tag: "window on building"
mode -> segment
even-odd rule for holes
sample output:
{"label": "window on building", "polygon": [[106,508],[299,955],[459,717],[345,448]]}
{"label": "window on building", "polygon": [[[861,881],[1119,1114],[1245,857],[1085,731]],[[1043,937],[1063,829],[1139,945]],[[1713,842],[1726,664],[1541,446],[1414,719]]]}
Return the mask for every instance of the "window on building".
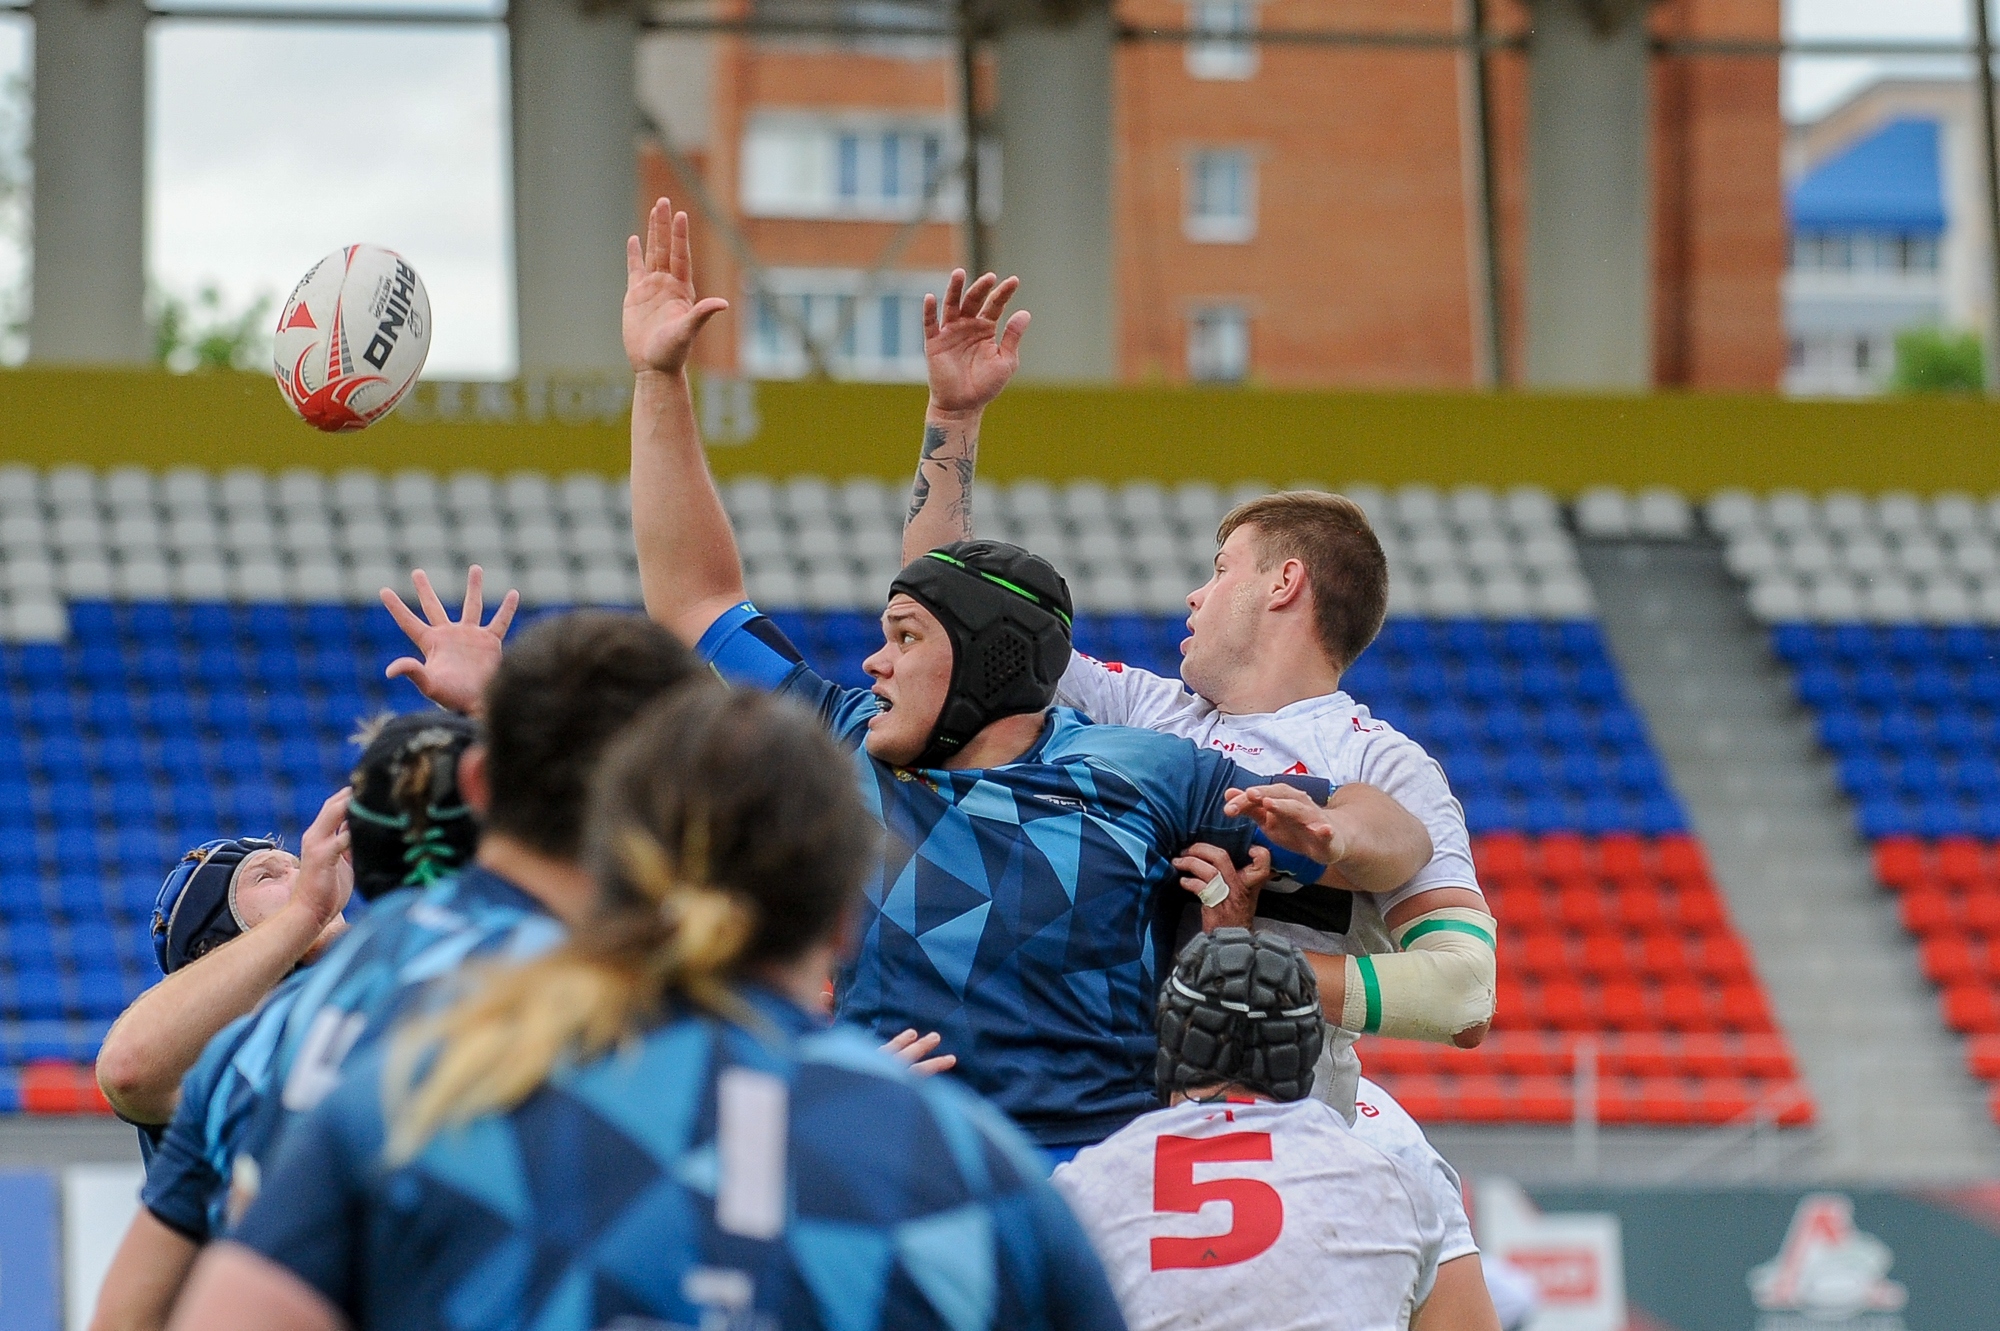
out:
{"label": "window on building", "polygon": [[921,320],[923,294],[943,292],[945,274],[898,272],[879,275],[871,284],[861,271],[846,269],[773,269],[766,272],[769,291],[755,294],[755,316],[741,346],[745,371],[759,378],[799,378],[814,369],[808,339],[828,371],[841,378],[881,381],[921,381],[925,376]]}
{"label": "window on building", "polygon": [[1807,233],[1795,236],[1792,246],[1792,266],[1797,271],[1847,273],[1936,273],[1939,265],[1938,237],[1931,235],[1866,232],[1847,233]]}
{"label": "window on building", "polygon": [[1205,80],[1244,80],[1254,76],[1258,66],[1259,52],[1256,44],[1242,38],[1255,30],[1257,14],[1254,0],[1194,0],[1189,6],[1188,28],[1204,38],[1190,41],[1185,46],[1185,64],[1190,77]]}
{"label": "window on building", "polygon": [[1256,229],[1255,202],[1255,167],[1251,153],[1243,149],[1208,149],[1195,152],[1190,159],[1184,231],[1188,239],[1199,242],[1240,243],[1253,239]]}
{"label": "window on building", "polygon": [[[784,113],[756,117],[745,130],[740,186],[740,205],[749,216],[907,221],[929,202],[929,214],[940,221],[962,216],[964,190],[956,169],[961,155],[953,127],[941,122],[885,121],[863,124],[840,118]],[[997,145],[983,145],[980,155],[982,210],[997,217],[1000,180]]]}
{"label": "window on building", "polygon": [[1795,337],[1789,340],[1789,351],[1788,360],[1789,366],[1793,371],[1803,370],[1807,363],[1807,344],[1803,338]]}
{"label": "window on building", "polygon": [[1190,378],[1204,382],[1240,382],[1248,376],[1250,365],[1250,334],[1248,313],[1239,306],[1214,306],[1198,309],[1190,314],[1188,323],[1187,370]]}

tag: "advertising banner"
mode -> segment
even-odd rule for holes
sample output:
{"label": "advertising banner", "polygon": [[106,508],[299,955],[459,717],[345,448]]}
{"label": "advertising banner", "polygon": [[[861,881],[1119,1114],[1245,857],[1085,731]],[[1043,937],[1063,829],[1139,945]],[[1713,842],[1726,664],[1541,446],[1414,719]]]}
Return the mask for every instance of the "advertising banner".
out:
{"label": "advertising banner", "polygon": [[143,1167],[136,1165],[76,1165],[62,1171],[66,1306],[67,1331],[87,1331],[99,1289],[117,1248],[138,1206],[138,1192],[143,1180]]}
{"label": "advertising banner", "polygon": [[1585,1290],[1587,1221],[1610,1220],[1620,1248],[1618,1272],[1630,1331],[1957,1331],[2000,1326],[2000,1185],[1943,1190],[1820,1189],[1518,1189],[1507,1183],[1482,1183],[1475,1193],[1479,1234],[1539,1284],[1543,1299],[1532,1331],[1582,1331],[1605,1324],[1573,1320]]}
{"label": "advertising banner", "polygon": [[53,1176],[43,1171],[0,1171],[0,1331],[58,1331],[61,1308],[57,1218],[57,1193]]}

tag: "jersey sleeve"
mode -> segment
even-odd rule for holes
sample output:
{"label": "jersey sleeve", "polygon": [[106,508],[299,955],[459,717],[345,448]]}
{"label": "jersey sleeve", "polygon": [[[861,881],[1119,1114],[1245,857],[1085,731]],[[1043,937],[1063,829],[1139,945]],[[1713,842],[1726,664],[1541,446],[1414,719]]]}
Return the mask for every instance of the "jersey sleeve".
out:
{"label": "jersey sleeve", "polygon": [[707,629],[696,644],[696,653],[730,684],[773,692],[790,698],[813,711],[837,738],[856,743],[879,705],[868,690],[845,689],[817,674],[779,627],[747,600],[722,613]]}
{"label": "jersey sleeve", "polygon": [[1379,898],[1379,909],[1385,916],[1397,905],[1422,892],[1448,886],[1479,891],[1463,809],[1450,790],[1442,768],[1420,745],[1400,734],[1389,731],[1370,744],[1361,759],[1357,779],[1384,791],[1424,824],[1433,844],[1433,858],[1407,884]]}
{"label": "jersey sleeve", "polygon": [[364,1241],[363,1210],[368,1170],[380,1146],[379,1084],[372,1061],[284,1134],[257,1196],[230,1237],[286,1268],[353,1318],[356,1262]]}
{"label": "jersey sleeve", "polygon": [[1073,650],[1068,666],[1058,685],[1057,703],[1075,709],[1099,724],[1130,726],[1155,730],[1168,715],[1188,702],[1190,696],[1181,683],[1122,663],[1100,661]]}
{"label": "jersey sleeve", "polygon": [[1412,1202],[1418,1243],[1419,1266],[1415,1289],[1415,1302],[1419,1307],[1430,1297],[1436,1282],[1439,1267],[1445,1259],[1442,1255],[1446,1236],[1446,1220],[1434,1182],[1400,1156],[1389,1156]]}

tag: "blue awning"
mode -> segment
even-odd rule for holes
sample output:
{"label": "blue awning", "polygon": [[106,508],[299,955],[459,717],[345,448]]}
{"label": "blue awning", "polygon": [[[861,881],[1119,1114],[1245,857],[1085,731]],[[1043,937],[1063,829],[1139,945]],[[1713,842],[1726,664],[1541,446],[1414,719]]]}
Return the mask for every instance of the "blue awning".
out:
{"label": "blue awning", "polygon": [[1792,188],[1789,203],[1793,232],[1863,231],[1937,235],[1947,224],[1940,168],[1939,124],[1931,119],[1907,118],[1889,121],[1813,169]]}

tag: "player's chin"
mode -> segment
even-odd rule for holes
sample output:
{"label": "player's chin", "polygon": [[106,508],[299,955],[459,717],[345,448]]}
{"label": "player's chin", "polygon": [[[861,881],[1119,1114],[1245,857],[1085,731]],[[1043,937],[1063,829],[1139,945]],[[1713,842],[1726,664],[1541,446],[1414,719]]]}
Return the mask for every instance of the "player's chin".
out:
{"label": "player's chin", "polygon": [[895,766],[908,766],[914,762],[923,749],[921,741],[902,735],[898,727],[881,715],[870,721],[869,728],[864,740],[864,747],[871,757]]}

